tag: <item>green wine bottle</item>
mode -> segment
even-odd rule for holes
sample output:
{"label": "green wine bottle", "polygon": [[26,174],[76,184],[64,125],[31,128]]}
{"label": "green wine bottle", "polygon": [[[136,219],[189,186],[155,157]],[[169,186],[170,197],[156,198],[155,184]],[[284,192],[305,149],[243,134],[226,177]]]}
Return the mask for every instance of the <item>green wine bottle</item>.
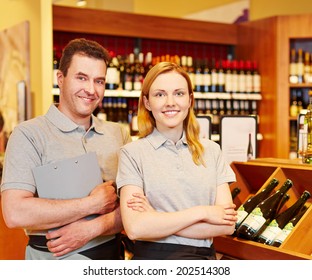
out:
{"label": "green wine bottle", "polygon": [[237,229],[243,221],[252,211],[256,206],[270,195],[274,188],[278,185],[279,181],[275,178],[273,178],[268,184],[268,185],[255,195],[251,197],[240,206],[237,210],[237,219],[235,228]]}
{"label": "green wine bottle", "polygon": [[279,214],[274,218],[260,235],[257,240],[258,242],[269,245],[273,242],[278,233],[281,232],[284,227],[300,210],[304,205],[307,200],[311,197],[311,195],[308,191],[304,191],[300,198],[290,207],[286,210]]}
{"label": "green wine bottle", "polygon": [[305,213],[307,211],[308,207],[304,205],[296,216],[291,219],[284,227],[281,232],[278,233],[271,245],[275,247],[279,247],[285,240],[293,230],[294,228]]}
{"label": "green wine bottle", "polygon": [[293,185],[291,180],[287,179],[280,189],[278,189],[275,193],[271,195],[263,201],[258,204],[246,218],[237,230],[237,236],[245,238],[251,240],[257,235],[258,231],[261,231],[263,226],[269,221],[274,218],[277,212],[280,203],[286,193]]}

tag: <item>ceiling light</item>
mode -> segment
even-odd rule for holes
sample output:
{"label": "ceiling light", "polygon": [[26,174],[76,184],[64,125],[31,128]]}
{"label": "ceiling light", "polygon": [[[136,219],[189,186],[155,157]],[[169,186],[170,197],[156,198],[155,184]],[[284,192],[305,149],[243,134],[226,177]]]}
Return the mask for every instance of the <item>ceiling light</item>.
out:
{"label": "ceiling light", "polygon": [[87,2],[86,0],[77,0],[76,4],[78,7],[82,7],[86,6]]}

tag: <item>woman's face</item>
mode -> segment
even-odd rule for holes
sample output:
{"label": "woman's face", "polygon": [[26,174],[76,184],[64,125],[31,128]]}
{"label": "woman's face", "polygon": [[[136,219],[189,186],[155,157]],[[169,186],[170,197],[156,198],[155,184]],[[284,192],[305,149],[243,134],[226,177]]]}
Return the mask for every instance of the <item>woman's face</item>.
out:
{"label": "woman's face", "polygon": [[183,122],[189,111],[191,104],[191,100],[186,79],[180,74],[176,72],[167,72],[159,75],[152,84],[149,91],[149,96],[148,100],[144,95],[144,103],[146,108],[151,111],[155,119],[157,128],[161,133],[169,130],[176,129],[179,133],[183,131]]}

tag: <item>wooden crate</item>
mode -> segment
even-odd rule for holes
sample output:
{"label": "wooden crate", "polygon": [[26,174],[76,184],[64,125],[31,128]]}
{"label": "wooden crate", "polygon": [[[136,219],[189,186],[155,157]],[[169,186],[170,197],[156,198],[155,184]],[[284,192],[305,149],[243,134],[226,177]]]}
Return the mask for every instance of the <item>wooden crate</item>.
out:
{"label": "wooden crate", "polygon": [[[309,191],[312,195],[312,166],[300,163],[300,160],[283,160],[271,159],[259,159],[248,162],[233,162],[231,166],[235,172],[237,177],[237,182],[230,185],[231,189],[237,186],[241,188],[241,193],[237,197],[234,202],[238,207],[251,196],[262,190],[271,179],[275,178],[279,180],[279,185],[274,189],[276,190],[282,186],[286,179],[291,179],[293,182],[293,186],[288,192],[290,198],[282,208],[282,212],[289,207],[300,197],[304,190]],[[252,260],[263,259],[280,259],[284,260],[308,259],[312,259],[312,207],[310,207],[284,242],[278,248],[253,241],[247,240],[241,238],[229,236],[216,237],[214,240],[217,252],[234,259],[248,259]],[[311,197],[306,203],[306,205],[311,205]]]}

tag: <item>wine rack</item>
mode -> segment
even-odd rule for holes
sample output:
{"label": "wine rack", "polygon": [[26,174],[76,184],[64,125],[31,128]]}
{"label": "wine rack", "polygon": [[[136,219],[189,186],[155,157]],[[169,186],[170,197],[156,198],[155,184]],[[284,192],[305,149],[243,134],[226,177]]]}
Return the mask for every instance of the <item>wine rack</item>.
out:
{"label": "wine rack", "polygon": [[[149,16],[137,15],[87,9],[82,9],[53,6],[53,44],[59,55],[61,50],[69,40],[80,37],[98,41],[109,50],[113,51],[114,55],[124,61],[126,56],[131,53],[137,54],[151,52],[153,57],[160,57],[161,61],[166,60],[170,57],[185,57],[193,59],[193,66],[187,68],[194,77],[199,64],[209,62],[209,66],[215,65],[216,70],[221,68],[225,71],[226,67],[237,70],[237,76],[243,72],[242,64],[251,77],[259,76],[257,63],[246,58],[245,63],[236,55],[237,35],[237,25],[225,24]],[[219,92],[213,91],[204,92],[195,91],[195,114],[212,116],[213,134],[218,136],[219,130],[219,115],[226,114],[246,115],[250,114],[257,115],[260,101],[262,97],[259,91],[259,87],[252,87],[248,91],[246,85],[246,92],[239,86],[240,90],[225,92],[218,87]],[[106,90],[104,98],[126,98],[129,110],[129,100],[139,97],[139,91],[124,90],[125,86],[118,86],[119,90]],[[89,18],[89,22],[81,22],[79,18]],[[234,62],[229,66],[226,62],[226,66],[222,63],[228,60]],[[53,93],[53,98],[56,103],[59,95]],[[163,26],[160,33],[157,26]],[[221,37],[220,34],[227,34]]]}
{"label": "wine rack", "polygon": [[[248,162],[233,162],[232,167],[236,175],[237,181],[229,186],[233,189],[239,187],[241,191],[234,201],[238,207],[250,196],[260,191],[273,178],[278,179],[280,183],[275,189],[276,191],[287,178],[293,181],[293,187],[288,191],[290,198],[283,207],[284,210],[291,206],[300,196],[305,189],[312,193],[312,188],[310,183],[312,179],[312,170],[310,166],[302,163],[298,160],[280,160],[270,158],[266,159],[259,159]],[[254,260],[263,259],[283,259],[287,260],[304,259],[312,259],[311,252],[312,254],[312,209],[310,207],[284,242],[278,248],[253,241],[247,240],[237,237],[228,236],[216,237],[214,242],[217,251],[225,256],[229,258]],[[310,198],[305,205],[310,206],[312,201]]]}

